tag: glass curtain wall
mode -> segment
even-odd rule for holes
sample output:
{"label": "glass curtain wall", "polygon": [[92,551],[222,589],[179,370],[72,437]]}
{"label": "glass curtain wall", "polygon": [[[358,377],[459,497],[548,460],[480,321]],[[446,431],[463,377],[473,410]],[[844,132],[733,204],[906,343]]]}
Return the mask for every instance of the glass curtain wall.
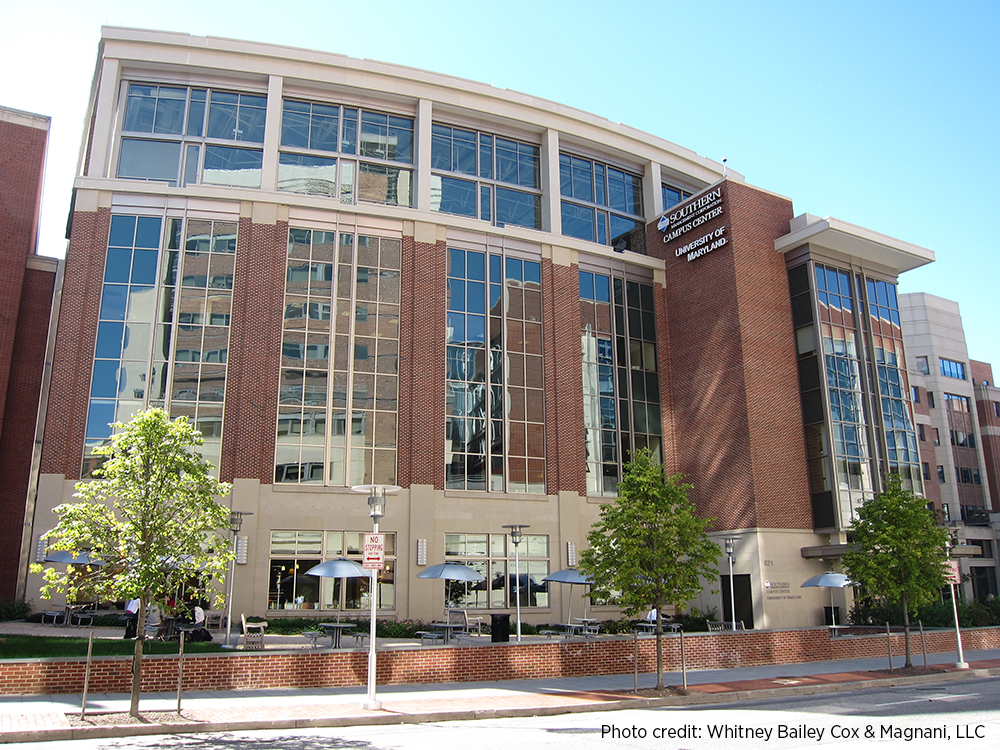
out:
{"label": "glass curtain wall", "polygon": [[[881,487],[881,475],[889,471],[899,473],[904,485],[922,494],[922,477],[901,336],[895,284],[866,278],[851,271],[812,262],[788,270],[799,363],[799,376],[815,529],[849,526],[855,509]],[[818,322],[813,311],[813,283]],[[824,409],[824,394],[830,409]]]}
{"label": "glass curtain wall", "polygon": [[401,240],[306,229],[290,229],[286,279],[275,475],[275,483],[347,485],[395,482],[396,468]]}
{"label": "glass curtain wall", "polygon": [[545,493],[544,396],[543,385],[540,262],[452,248],[449,252],[448,275],[446,434],[446,488],[451,489],[508,492]]}
{"label": "glass curtain wall", "polygon": [[563,235],[611,246],[616,249],[645,253],[645,224],[642,199],[642,177],[600,162],[564,153],[560,153],[560,192],[564,199],[561,204]]}
{"label": "glass curtain wall", "polygon": [[278,190],[331,197],[346,205],[364,202],[412,206],[412,170],[398,165],[413,165],[414,122],[412,118],[335,104],[285,99],[283,105],[278,181]]}
{"label": "glass curtain wall", "polygon": [[538,146],[520,142],[483,132],[462,129],[435,123],[432,132],[432,147],[431,206],[432,210],[476,218],[502,226],[507,224],[541,229],[540,159]]}
{"label": "glass curtain wall", "polygon": [[229,145],[234,142],[263,145],[267,96],[209,89],[130,83],[125,103],[117,175],[121,178],[161,181],[175,187],[198,183],[255,188],[261,187],[262,149]]}
{"label": "glass curtain wall", "polygon": [[111,436],[109,422],[126,421],[133,412],[148,405],[163,408],[174,418],[186,415],[206,439],[200,452],[217,470],[221,455],[222,428],[237,231],[236,222],[168,219],[164,260],[160,262],[162,218],[115,215],[112,220],[98,328],[82,476],[90,476],[98,461],[91,451]]}
{"label": "glass curtain wall", "polygon": [[584,412],[588,494],[615,496],[624,463],[628,461],[633,450],[649,448],[655,460],[662,461],[662,427],[652,286],[581,270],[580,275],[581,344],[583,365]]}

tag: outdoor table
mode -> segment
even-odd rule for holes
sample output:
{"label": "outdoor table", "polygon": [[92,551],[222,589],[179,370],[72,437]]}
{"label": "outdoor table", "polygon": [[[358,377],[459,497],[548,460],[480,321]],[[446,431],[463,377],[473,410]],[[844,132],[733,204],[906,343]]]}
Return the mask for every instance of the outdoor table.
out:
{"label": "outdoor table", "polygon": [[584,635],[597,635],[598,627],[598,620],[594,618],[572,618],[576,621],[580,623]]}
{"label": "outdoor table", "polygon": [[319,623],[318,627],[323,630],[331,639],[330,648],[341,648],[341,636],[345,630],[352,630],[356,628],[356,625],[352,623]]}
{"label": "outdoor table", "polygon": [[576,635],[577,631],[582,631],[584,626],[579,623],[559,623],[556,625],[564,630],[564,634],[568,637]]}
{"label": "outdoor table", "polygon": [[202,628],[202,625],[193,623],[177,623],[174,628],[179,638],[183,634],[189,634]]}
{"label": "outdoor table", "polygon": [[464,624],[441,622],[433,622],[429,624],[436,629],[440,629],[444,631],[443,643],[446,645],[450,643],[452,638],[452,632],[455,631],[465,630],[467,628]]}

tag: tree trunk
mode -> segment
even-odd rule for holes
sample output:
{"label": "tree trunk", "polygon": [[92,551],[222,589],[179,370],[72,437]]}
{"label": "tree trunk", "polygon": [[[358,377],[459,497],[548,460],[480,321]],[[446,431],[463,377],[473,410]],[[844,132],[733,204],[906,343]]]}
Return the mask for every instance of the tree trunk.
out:
{"label": "tree trunk", "polygon": [[908,610],[908,601],[905,593],[902,598],[904,623],[905,662],[903,668],[908,669],[912,667],[911,655],[910,632],[910,622]]}
{"label": "tree trunk", "polygon": [[657,682],[656,686],[657,690],[664,690],[663,667],[662,640],[662,618],[659,607],[656,608],[656,649],[657,671]]}
{"label": "tree trunk", "polygon": [[139,718],[139,705],[141,681],[141,665],[143,653],[143,647],[145,636],[146,606],[146,599],[141,597],[137,614],[136,635],[132,663],[132,676],[130,710],[130,715]]}

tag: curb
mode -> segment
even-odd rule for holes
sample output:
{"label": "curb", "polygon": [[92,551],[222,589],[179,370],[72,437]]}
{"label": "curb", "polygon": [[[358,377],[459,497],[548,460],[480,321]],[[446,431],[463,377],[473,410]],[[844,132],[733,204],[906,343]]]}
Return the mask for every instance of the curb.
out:
{"label": "curb", "polygon": [[597,704],[517,708],[471,709],[413,714],[375,713],[364,715],[307,719],[237,721],[227,722],[196,722],[63,728],[46,730],[0,732],[0,744],[11,743],[113,738],[170,734],[184,734],[262,730],[401,725],[433,722],[562,715],[570,713],[603,712],[619,710],[712,705],[789,696],[800,696],[841,692],[878,687],[888,687],[1000,676],[1000,667],[947,672],[930,675],[905,676],[822,684],[734,691],[727,693],[708,693],[692,692],[687,695],[658,698],[628,698]]}

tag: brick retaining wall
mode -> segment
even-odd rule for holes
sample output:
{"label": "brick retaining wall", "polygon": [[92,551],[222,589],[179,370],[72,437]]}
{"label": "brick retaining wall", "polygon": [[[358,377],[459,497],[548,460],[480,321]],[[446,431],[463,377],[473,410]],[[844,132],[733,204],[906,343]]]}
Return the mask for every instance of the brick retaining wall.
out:
{"label": "brick retaining wall", "polygon": [[[632,673],[634,646],[632,638],[587,641],[558,641],[524,644],[494,644],[482,647],[432,647],[378,652],[378,684],[467,682]],[[185,690],[209,690],[364,686],[367,679],[367,650],[350,651],[244,652],[185,656],[183,672]],[[713,669],[887,656],[886,635],[830,637],[827,628],[685,635],[685,652],[688,669]],[[49,659],[0,660],[0,694],[82,693],[85,662],[83,658],[53,658]],[[130,656],[94,659],[88,689],[94,693],[127,693],[130,689]],[[147,656],[143,662],[142,692],[176,690],[177,656]],[[963,629],[963,646],[968,650],[1000,648],[1000,627]],[[955,651],[954,631],[936,630],[925,634],[928,653]],[[680,638],[664,636],[664,659],[666,671],[680,670]],[[639,642],[639,671],[655,671],[655,638],[642,638]],[[893,655],[903,654],[903,634],[892,634]],[[921,651],[919,634],[914,633],[910,644],[918,662]]]}

